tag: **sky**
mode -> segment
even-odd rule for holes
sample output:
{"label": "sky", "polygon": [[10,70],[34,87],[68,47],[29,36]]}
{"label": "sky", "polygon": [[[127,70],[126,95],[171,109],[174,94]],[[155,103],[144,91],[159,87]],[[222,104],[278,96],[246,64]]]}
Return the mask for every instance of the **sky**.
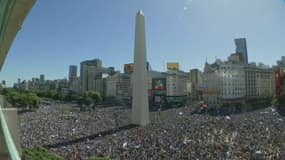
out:
{"label": "sky", "polygon": [[203,69],[206,60],[210,63],[214,62],[217,57],[225,61],[230,54],[235,52],[234,39],[243,37],[247,39],[248,57],[250,62],[261,62],[268,65],[274,65],[285,53],[285,0],[280,0],[83,0],[38,0],[27,17],[21,29],[18,33],[10,49],[0,73],[0,80],[6,80],[7,85],[11,86],[19,78],[27,80],[44,73],[46,79],[56,79],[68,77],[68,65],[78,65],[78,75],[80,61],[98,58],[103,61],[103,66],[112,66],[123,72],[123,64],[133,62],[135,18],[136,13],[139,9],[143,10],[145,17],[147,48],[147,59],[150,63],[153,70],[166,71],[166,62],[179,62],[181,70],[188,71],[194,68]]}

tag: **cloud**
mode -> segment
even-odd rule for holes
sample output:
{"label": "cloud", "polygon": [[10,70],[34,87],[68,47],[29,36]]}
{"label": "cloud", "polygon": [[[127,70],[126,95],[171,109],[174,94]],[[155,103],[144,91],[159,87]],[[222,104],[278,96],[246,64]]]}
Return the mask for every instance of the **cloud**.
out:
{"label": "cloud", "polygon": [[186,3],[185,1],[183,9],[184,11],[188,10],[192,2],[192,0],[186,0]]}

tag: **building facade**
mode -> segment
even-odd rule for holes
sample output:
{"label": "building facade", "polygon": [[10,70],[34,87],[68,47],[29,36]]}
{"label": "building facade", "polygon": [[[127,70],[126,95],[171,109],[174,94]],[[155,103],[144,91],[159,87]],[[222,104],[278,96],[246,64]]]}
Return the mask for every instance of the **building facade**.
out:
{"label": "building facade", "polygon": [[225,103],[244,103],[247,99],[258,98],[266,98],[274,96],[276,92],[275,89],[275,77],[274,70],[267,66],[261,65],[257,66],[254,64],[248,64],[236,63],[236,61],[232,61],[231,57],[229,57],[229,60],[224,62],[220,60],[216,60],[216,62],[212,64],[205,63],[205,66],[203,76],[203,99],[211,106],[219,106]]}
{"label": "building facade", "polygon": [[120,85],[122,81],[122,79],[120,75],[121,75],[120,72],[116,72],[115,74],[111,75],[108,76],[106,80],[106,96],[109,97],[115,97],[120,95],[121,91],[121,87],[120,86],[122,85]]}
{"label": "building facade", "polygon": [[246,39],[244,38],[237,38],[239,39],[235,39],[236,51],[236,53],[241,53],[243,55],[244,63],[247,64],[248,64],[248,57],[247,48]]}
{"label": "building facade", "polygon": [[68,78],[69,76],[69,81],[73,80],[72,79],[77,77],[77,66],[75,65],[70,65],[69,68],[69,74]]}
{"label": "building facade", "polygon": [[80,63],[80,71],[81,87],[82,93],[88,90],[98,90],[98,87],[96,87],[99,82],[98,81],[98,77],[103,74],[111,74],[115,72],[114,69],[114,67],[110,67],[108,68],[102,67],[102,61],[99,59],[93,59],[95,60],[90,60],[84,61]]}
{"label": "building facade", "polygon": [[167,96],[187,96],[187,82],[188,78],[187,74],[182,71],[176,70],[169,70],[166,72],[166,76]]}

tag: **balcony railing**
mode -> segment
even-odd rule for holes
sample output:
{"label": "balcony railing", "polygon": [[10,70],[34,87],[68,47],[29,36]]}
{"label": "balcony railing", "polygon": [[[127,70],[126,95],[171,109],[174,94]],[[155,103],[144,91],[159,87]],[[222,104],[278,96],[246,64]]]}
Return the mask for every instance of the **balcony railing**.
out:
{"label": "balcony railing", "polygon": [[[13,160],[21,160],[20,155],[21,154],[19,154],[13,139],[7,123],[5,115],[2,109],[1,103],[0,105],[0,118],[2,130],[3,131],[3,135],[5,140],[6,146],[8,150],[10,159]],[[1,157],[0,157],[1,160],[3,158]]]}

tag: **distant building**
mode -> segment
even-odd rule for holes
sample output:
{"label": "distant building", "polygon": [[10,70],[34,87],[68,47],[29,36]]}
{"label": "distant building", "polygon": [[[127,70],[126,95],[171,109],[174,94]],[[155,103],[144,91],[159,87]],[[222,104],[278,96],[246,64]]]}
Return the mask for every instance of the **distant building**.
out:
{"label": "distant building", "polygon": [[274,65],[275,72],[276,76],[275,74],[276,88],[276,94],[281,96],[285,96],[285,56],[282,56],[280,60],[277,61],[277,65],[275,67]]}
{"label": "distant building", "polygon": [[96,76],[94,82],[93,80],[94,85],[92,86],[95,88],[91,89],[98,92],[104,97],[106,97],[107,85],[107,79],[109,75],[110,74],[105,73],[101,73]]}
{"label": "distant building", "polygon": [[275,67],[278,67],[280,70],[281,77],[284,76],[285,76],[285,56],[282,56],[280,61],[279,59],[277,62],[277,66]]}
{"label": "distant building", "polygon": [[[84,61],[80,63],[80,71],[81,85],[82,93],[88,90],[95,90],[95,82],[96,76],[98,76],[100,74],[111,74],[115,72],[113,67],[109,67],[109,68],[102,67],[102,61],[99,59],[93,59],[95,60],[90,60]],[[96,84],[100,83],[99,82],[97,77]],[[97,84],[96,86],[98,86]]]}
{"label": "distant building", "polygon": [[241,53],[243,55],[244,63],[247,64],[248,64],[248,57],[247,48],[246,39],[244,38],[237,38],[239,39],[235,39],[236,51],[236,53]]}
{"label": "distant building", "polygon": [[44,84],[45,78],[45,77],[42,73],[40,76],[40,83],[43,84]]}
{"label": "distant building", "polygon": [[77,66],[75,65],[70,65],[69,68],[69,81],[73,80],[72,79],[77,77]]}
{"label": "distant building", "polygon": [[167,92],[167,96],[186,96],[187,94],[187,81],[188,77],[187,74],[182,71],[176,70],[172,69],[174,70],[168,70],[166,73],[166,78]]}
{"label": "distant building", "polygon": [[121,95],[123,98],[127,98],[131,97],[132,93],[131,80],[131,74],[121,74],[122,81],[121,84]]}
{"label": "distant building", "polygon": [[72,80],[69,81],[69,91],[71,91],[79,94],[80,92],[81,94],[81,90],[80,85],[81,87],[80,78],[78,77],[73,77]]}
{"label": "distant building", "polygon": [[274,70],[268,66],[262,65],[257,66],[253,63],[247,65],[238,63],[230,57],[229,57],[228,61],[223,61],[217,59],[215,63],[211,64],[206,63],[205,66],[203,76],[203,99],[211,106],[220,106],[225,103],[242,103],[249,99],[256,98],[264,98],[271,97],[275,95],[275,83]]}
{"label": "distant building", "polygon": [[221,80],[218,72],[219,68],[219,66],[217,63],[209,64],[206,62],[204,67],[203,80],[203,84],[201,88],[202,96],[203,96],[203,100],[209,104],[209,106],[217,107],[221,105],[221,103],[219,97],[219,96],[221,92],[221,85],[220,87]]}
{"label": "distant building", "polygon": [[188,85],[187,90],[188,88],[188,93],[191,94],[192,99],[198,99],[198,89],[200,85],[201,87],[202,79],[202,72],[197,69],[191,69],[189,74],[190,74]]}
{"label": "distant building", "polygon": [[275,83],[275,73],[273,69],[269,67],[265,67],[260,65],[258,66],[252,65],[248,65],[245,67],[246,79],[246,94],[247,98],[266,97],[270,97],[274,96],[276,92]]}
{"label": "distant building", "polygon": [[119,87],[122,85],[120,85],[122,81],[120,74],[120,72],[115,72],[117,73],[108,76],[106,80],[106,96],[109,97],[114,97],[118,96],[121,92],[120,93],[121,88]]}

